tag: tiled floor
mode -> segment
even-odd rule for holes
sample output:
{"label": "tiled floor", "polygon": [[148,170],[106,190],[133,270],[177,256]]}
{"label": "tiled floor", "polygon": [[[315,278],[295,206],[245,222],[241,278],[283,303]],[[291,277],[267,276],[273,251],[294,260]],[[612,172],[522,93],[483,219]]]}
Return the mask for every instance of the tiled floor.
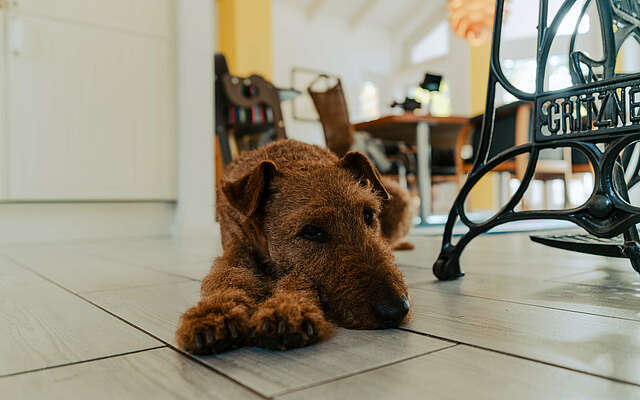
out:
{"label": "tiled floor", "polygon": [[431,274],[431,265],[437,254],[440,240],[436,237],[413,237],[418,250],[397,253],[397,260],[409,284],[414,309],[412,322],[402,328],[382,331],[351,331],[340,329],[333,339],[310,347],[284,353],[247,348],[217,356],[193,357],[175,351],[173,335],[180,313],[198,300],[199,282],[220,250],[218,241],[210,239],[175,240],[166,238],[130,240],[121,239],[36,245],[0,246],[0,399],[48,398],[208,398],[231,399],[245,398],[320,399],[425,398],[640,399],[640,278],[625,261],[569,253],[532,244],[524,234],[487,235],[473,241],[461,260],[467,276],[455,282],[436,282]]}

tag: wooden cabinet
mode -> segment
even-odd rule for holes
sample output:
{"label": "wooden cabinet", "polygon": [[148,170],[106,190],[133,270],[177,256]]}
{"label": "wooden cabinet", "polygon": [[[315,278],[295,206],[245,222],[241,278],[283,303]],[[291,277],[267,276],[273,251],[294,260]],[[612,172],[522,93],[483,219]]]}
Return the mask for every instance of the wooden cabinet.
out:
{"label": "wooden cabinet", "polygon": [[5,118],[0,145],[0,187],[4,198],[10,200],[170,200],[176,197],[175,3],[171,0],[11,0],[3,13],[7,27],[3,53],[5,70],[0,66],[0,85],[3,89]]}

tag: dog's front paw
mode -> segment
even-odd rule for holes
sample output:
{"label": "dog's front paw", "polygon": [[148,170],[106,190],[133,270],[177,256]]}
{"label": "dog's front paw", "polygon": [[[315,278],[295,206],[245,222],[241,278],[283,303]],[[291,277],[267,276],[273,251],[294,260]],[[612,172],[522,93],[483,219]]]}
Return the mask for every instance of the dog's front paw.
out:
{"label": "dog's front paw", "polygon": [[306,299],[291,295],[274,297],[264,302],[253,315],[251,320],[253,344],[264,348],[282,350],[301,347],[314,343],[331,335],[333,327],[325,318],[321,309],[316,305]]}
{"label": "dog's front paw", "polygon": [[188,352],[199,355],[216,354],[242,346],[250,330],[249,309],[246,304],[224,296],[211,296],[202,300],[194,307],[185,312],[181,318],[180,325],[176,333],[176,340],[179,347]]}

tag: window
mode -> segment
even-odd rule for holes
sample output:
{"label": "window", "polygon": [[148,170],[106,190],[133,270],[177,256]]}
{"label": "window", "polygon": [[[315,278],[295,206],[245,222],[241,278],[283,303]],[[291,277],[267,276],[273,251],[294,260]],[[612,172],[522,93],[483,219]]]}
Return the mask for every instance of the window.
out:
{"label": "window", "polygon": [[[512,60],[508,59],[503,61],[503,70],[508,80],[517,88],[529,93],[535,91],[536,59],[524,59]],[[555,55],[549,57],[547,76],[547,81],[545,86],[545,90],[557,90],[567,88],[573,85],[569,71],[567,56]],[[517,100],[516,98],[505,90],[501,88],[502,92],[501,100],[504,105]]]}
{"label": "window", "polygon": [[410,59],[412,64],[419,64],[438,57],[448,54],[449,50],[449,26],[447,21],[443,21],[421,39],[411,48]]}
{"label": "window", "polygon": [[[518,89],[530,93],[535,90],[536,60],[534,59],[524,59],[512,60],[508,59],[503,61],[503,71],[509,82]],[[511,94],[499,86],[502,93],[501,99],[503,104],[510,103],[516,101],[516,98]]]}
{"label": "window", "polygon": [[[537,23],[539,2],[530,0],[511,0],[507,9],[503,33],[505,40],[513,40],[531,38],[537,37]],[[558,36],[567,36],[572,34],[579,17],[581,9],[584,4],[584,0],[576,2],[560,24],[558,31]],[[582,19],[578,30],[579,34],[586,34],[591,29],[590,18],[588,11]],[[557,12],[564,0],[549,0],[549,11],[550,21]]]}
{"label": "window", "polygon": [[[560,24],[558,28],[558,35],[572,35],[579,18],[583,2],[577,2],[569,11],[562,22]],[[590,31],[590,17],[587,12],[583,17],[578,28],[578,34],[584,34]],[[559,0],[555,0],[550,2],[550,13],[552,12],[555,14],[549,14],[554,16],[561,5],[563,1]]]}
{"label": "window", "polygon": [[373,82],[369,81],[365,81],[359,96],[360,107],[361,109],[361,113],[360,117],[365,120],[370,120],[378,118],[380,109],[378,88]]}

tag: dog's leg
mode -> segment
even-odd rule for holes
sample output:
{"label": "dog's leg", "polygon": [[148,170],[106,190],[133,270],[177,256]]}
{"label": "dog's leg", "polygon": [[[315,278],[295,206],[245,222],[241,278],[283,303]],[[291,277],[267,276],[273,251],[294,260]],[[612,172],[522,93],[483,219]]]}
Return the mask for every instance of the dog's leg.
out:
{"label": "dog's leg", "polygon": [[224,352],[244,345],[251,330],[249,322],[253,310],[260,297],[265,295],[262,281],[252,273],[248,268],[233,266],[223,258],[218,258],[215,263],[210,273],[203,281],[201,291],[201,299],[196,306],[189,309],[181,316],[180,325],[176,333],[176,341],[179,347],[193,354],[208,354]]}
{"label": "dog's leg", "polygon": [[333,331],[333,325],[327,321],[320,306],[318,295],[310,281],[306,277],[292,273],[281,279],[276,286],[272,296],[259,305],[252,317],[251,322],[253,330],[253,344],[265,348],[283,350],[305,346],[329,337]]}

